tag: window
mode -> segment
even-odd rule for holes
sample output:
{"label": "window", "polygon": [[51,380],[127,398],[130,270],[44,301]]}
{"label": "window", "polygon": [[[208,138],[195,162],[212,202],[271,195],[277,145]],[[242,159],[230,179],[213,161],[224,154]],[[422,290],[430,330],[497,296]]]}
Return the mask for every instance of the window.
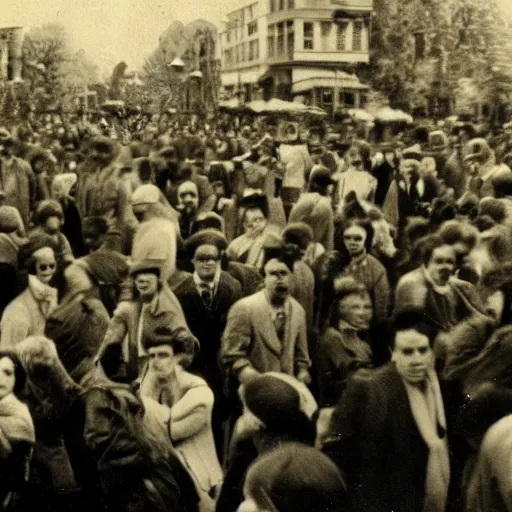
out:
{"label": "window", "polygon": [[284,55],[284,22],[282,22],[277,24],[277,56],[280,57]]}
{"label": "window", "polygon": [[321,31],[322,37],[327,37],[329,34],[331,30],[331,26],[332,26],[331,22],[322,22],[321,25]]}
{"label": "window", "polygon": [[294,9],[295,9],[295,0],[288,0],[288,8],[289,10]]}
{"label": "window", "polygon": [[415,56],[416,60],[420,60],[425,58],[425,51],[426,47],[425,38],[425,33],[421,32],[419,32],[414,34],[415,46]]}
{"label": "window", "polygon": [[245,62],[247,59],[247,43],[243,42],[241,46],[241,62]]}
{"label": "window", "polygon": [[285,0],[279,0],[279,9],[280,11],[284,10],[285,6]]}
{"label": "window", "polygon": [[313,23],[305,22],[304,25],[304,49],[307,50],[313,50],[314,48],[314,27]]}
{"label": "window", "polygon": [[350,108],[354,107],[355,105],[355,97],[354,93],[341,91],[340,94],[340,103],[344,106]]}
{"label": "window", "polygon": [[275,55],[275,46],[274,39],[275,25],[270,25],[268,28],[268,36],[267,41],[268,57],[272,59]]}
{"label": "window", "polygon": [[272,13],[276,11],[276,0],[270,0],[270,12]]}
{"label": "window", "polygon": [[337,25],[336,44],[336,48],[338,51],[342,51],[346,50],[346,40],[347,28],[347,24],[346,22],[342,22],[338,24]]}
{"label": "window", "polygon": [[258,46],[259,41],[258,40],[254,40],[249,43],[249,54],[248,59],[249,61],[258,60],[259,58],[259,44]]}
{"label": "window", "polygon": [[248,24],[248,35],[250,36],[256,33],[257,33],[258,29],[257,21],[255,21]]}
{"label": "window", "polygon": [[226,50],[224,53],[224,66],[228,68],[232,66],[232,54],[231,50]]}
{"label": "window", "polygon": [[227,30],[226,35],[226,40],[228,44],[231,40],[231,34],[230,30]]}
{"label": "window", "polygon": [[287,27],[287,46],[288,58],[293,61],[295,45],[294,22],[290,20],[286,22]]}
{"label": "window", "polygon": [[251,5],[247,8],[248,17],[251,21],[253,18],[253,5]]}
{"label": "window", "polygon": [[353,37],[352,50],[355,51],[362,51],[362,30],[363,26],[362,22],[358,21],[355,21],[353,27]]}

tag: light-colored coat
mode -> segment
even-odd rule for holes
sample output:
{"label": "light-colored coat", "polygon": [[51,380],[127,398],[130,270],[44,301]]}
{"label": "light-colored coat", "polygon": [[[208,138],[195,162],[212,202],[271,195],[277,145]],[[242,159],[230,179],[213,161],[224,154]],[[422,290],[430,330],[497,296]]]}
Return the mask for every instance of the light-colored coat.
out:
{"label": "light-colored coat", "polygon": [[[212,430],[212,413],[214,402],[214,394],[203,379],[187,372],[178,367],[177,374],[178,390],[173,390],[180,398],[173,405],[163,403],[160,417],[165,429],[169,436],[169,440],[180,454],[183,462],[194,480],[200,497],[200,512],[212,512],[215,508],[215,502],[209,494],[212,488],[220,486],[223,480],[223,474],[217,455]],[[150,369],[141,383],[141,395],[144,403],[150,400],[162,402],[155,395],[152,375]]]}
{"label": "light-colored coat", "polygon": [[286,322],[284,344],[279,340],[274,324],[271,310],[266,291],[262,290],[248,297],[241,299],[233,305],[228,315],[227,325],[222,339],[221,358],[223,365],[236,377],[242,369],[249,366],[260,372],[276,371],[296,376],[300,369],[307,369],[311,363],[308,352],[306,328],[306,316],[303,308],[296,300],[290,297],[290,313]]}
{"label": "light-colored coat", "polygon": [[[37,301],[29,286],[5,308],[0,324],[0,347],[3,349],[12,348],[18,343],[30,336],[43,335],[46,323],[46,318],[43,314]],[[48,317],[57,306],[56,293],[48,312]]]}

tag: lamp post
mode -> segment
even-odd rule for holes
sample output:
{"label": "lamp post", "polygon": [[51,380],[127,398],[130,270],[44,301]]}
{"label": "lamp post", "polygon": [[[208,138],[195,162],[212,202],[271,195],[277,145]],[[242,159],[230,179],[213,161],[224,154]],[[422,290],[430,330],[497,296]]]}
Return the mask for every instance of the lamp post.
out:
{"label": "lamp post", "polygon": [[171,91],[171,100],[177,110],[179,110],[179,96],[180,96],[178,87],[181,81],[181,76],[185,67],[183,60],[177,55],[171,62],[166,65],[169,71],[169,83]]}

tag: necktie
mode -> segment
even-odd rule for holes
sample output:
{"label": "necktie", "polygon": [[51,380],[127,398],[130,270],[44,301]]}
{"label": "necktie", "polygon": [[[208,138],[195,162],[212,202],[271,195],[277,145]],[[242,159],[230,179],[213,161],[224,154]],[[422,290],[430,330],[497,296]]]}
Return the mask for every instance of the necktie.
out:
{"label": "necktie", "polygon": [[207,309],[211,309],[212,299],[212,295],[211,291],[209,287],[203,285],[202,288],[201,293],[201,297],[204,304]]}
{"label": "necktie", "polygon": [[276,315],[275,318],[274,323],[276,331],[278,337],[282,342],[284,339],[285,330],[286,324],[286,314],[284,310],[279,310]]}

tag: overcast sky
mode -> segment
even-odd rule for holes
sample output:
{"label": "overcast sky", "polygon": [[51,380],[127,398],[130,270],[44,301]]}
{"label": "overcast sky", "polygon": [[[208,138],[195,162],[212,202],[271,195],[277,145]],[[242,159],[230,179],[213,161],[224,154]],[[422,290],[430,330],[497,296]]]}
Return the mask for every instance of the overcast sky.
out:
{"label": "overcast sky", "polygon": [[[76,49],[83,48],[104,71],[110,71],[113,65],[124,59],[131,69],[137,68],[143,61],[145,56],[156,47],[159,35],[175,20],[180,20],[185,23],[201,18],[219,25],[219,21],[229,11],[250,3],[251,0],[67,0],[0,0],[0,26],[22,26],[28,28],[50,22],[61,21],[67,28]],[[508,11],[512,14],[512,0],[499,0]]]}

